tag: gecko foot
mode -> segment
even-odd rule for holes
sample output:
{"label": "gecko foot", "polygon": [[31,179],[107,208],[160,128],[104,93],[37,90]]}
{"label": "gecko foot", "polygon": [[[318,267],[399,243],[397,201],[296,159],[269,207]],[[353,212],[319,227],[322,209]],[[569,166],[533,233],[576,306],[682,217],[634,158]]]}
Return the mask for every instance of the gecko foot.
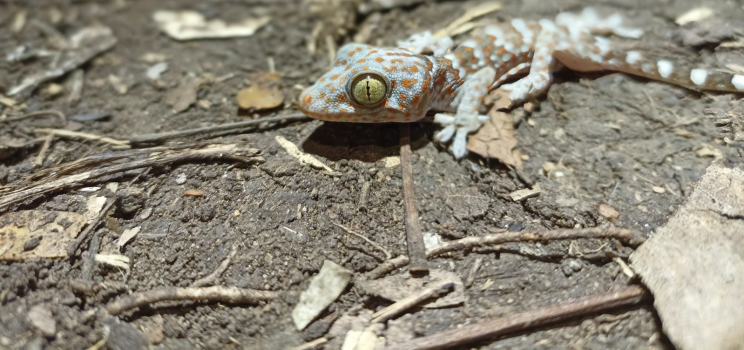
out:
{"label": "gecko foot", "polygon": [[483,123],[490,119],[488,116],[473,114],[458,114],[454,115],[444,113],[440,113],[435,115],[434,121],[444,127],[435,136],[436,140],[443,143],[448,142],[451,138],[453,141],[450,150],[457,160],[463,158],[467,153],[467,135],[479,129]]}

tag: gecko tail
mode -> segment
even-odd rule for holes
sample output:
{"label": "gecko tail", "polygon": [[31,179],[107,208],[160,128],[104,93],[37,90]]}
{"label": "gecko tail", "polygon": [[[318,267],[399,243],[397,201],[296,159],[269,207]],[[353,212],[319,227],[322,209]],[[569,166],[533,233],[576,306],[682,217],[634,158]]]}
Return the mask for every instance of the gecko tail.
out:
{"label": "gecko tail", "polygon": [[744,92],[744,75],[702,68],[693,68],[677,64],[670,60],[655,60],[645,59],[638,51],[628,51],[624,57],[609,58],[606,62],[608,69],[647,78],[652,80],[664,82],[700,91]]}

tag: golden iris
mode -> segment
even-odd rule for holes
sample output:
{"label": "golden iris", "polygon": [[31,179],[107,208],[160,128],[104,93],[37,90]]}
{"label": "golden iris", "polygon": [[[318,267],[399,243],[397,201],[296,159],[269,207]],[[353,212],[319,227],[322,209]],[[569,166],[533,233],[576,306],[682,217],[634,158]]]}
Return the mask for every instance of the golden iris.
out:
{"label": "golden iris", "polygon": [[376,73],[362,73],[355,77],[351,82],[350,91],[351,95],[355,102],[363,106],[374,106],[384,101],[388,89],[386,80],[383,77]]}

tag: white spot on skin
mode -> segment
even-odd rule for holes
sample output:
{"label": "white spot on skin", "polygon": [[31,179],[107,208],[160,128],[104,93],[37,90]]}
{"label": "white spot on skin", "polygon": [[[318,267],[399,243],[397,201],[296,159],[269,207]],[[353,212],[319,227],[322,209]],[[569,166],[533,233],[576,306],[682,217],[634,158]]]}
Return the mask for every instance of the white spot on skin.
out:
{"label": "white spot on skin", "polygon": [[653,71],[653,64],[649,63],[644,63],[642,66],[642,71],[646,73],[652,73]]}
{"label": "white spot on skin", "polygon": [[475,48],[477,45],[476,41],[474,39],[470,39],[465,41],[459,46],[466,47]]}
{"label": "white spot on skin", "polygon": [[524,42],[528,42],[528,43],[533,41],[534,33],[530,30],[528,28],[524,20],[520,19],[516,18],[518,19],[513,19],[511,22],[512,27],[520,33],[522,37]]}
{"label": "white spot on skin", "polygon": [[731,82],[737,90],[744,91],[744,75],[734,75],[731,81]]}
{"label": "white spot on skin", "polygon": [[690,73],[690,80],[697,85],[702,85],[704,84],[706,80],[708,75],[708,71],[704,69],[692,69]]}
{"label": "white spot on skin", "polygon": [[639,52],[635,51],[629,51],[627,52],[626,61],[627,63],[632,65],[641,60],[642,58],[641,54]]}
{"label": "white spot on skin", "polygon": [[659,60],[658,62],[657,60],[657,65],[659,73],[663,78],[668,78],[671,74],[673,70],[673,65],[671,61],[665,60]]}

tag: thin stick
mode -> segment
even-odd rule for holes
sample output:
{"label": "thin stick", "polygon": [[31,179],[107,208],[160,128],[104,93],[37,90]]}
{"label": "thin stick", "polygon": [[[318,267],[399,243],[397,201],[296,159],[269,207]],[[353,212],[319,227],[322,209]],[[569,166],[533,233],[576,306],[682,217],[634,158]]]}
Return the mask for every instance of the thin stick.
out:
{"label": "thin stick", "polygon": [[400,156],[403,184],[403,191],[405,206],[405,223],[407,239],[407,244],[410,261],[409,271],[414,274],[424,274],[428,273],[428,262],[426,256],[426,252],[415,199],[413,176],[411,160],[410,135],[410,126],[407,122],[400,125]]}
{"label": "thin stick", "polygon": [[343,225],[337,223],[333,223],[333,224],[342,229],[348,233],[353,235],[367,242],[371,245],[385,254],[387,260],[391,258],[391,254],[384,248],[375,242],[369,239],[361,234],[358,233],[353,231],[347,227]]}
{"label": "thin stick", "polygon": [[438,298],[445,295],[454,289],[454,282],[446,282],[436,286],[427,288],[401,300],[373,314],[371,323],[384,322],[400,314],[424,301],[434,297]]}
{"label": "thin stick", "polygon": [[471,268],[464,284],[468,289],[471,285],[472,285],[474,281],[478,271],[483,261],[483,259],[479,257],[479,258],[475,259],[475,260]]}
{"label": "thin stick", "polygon": [[[68,256],[74,256],[76,251],[80,245],[87,237],[96,227],[100,221],[104,218],[114,205],[118,199],[113,198],[101,211],[98,215],[82,232],[74,241],[69,244],[67,250]],[[95,254],[92,255],[95,256]]]}
{"label": "thin stick", "polygon": [[160,144],[166,141],[181,138],[191,137],[197,135],[210,134],[215,132],[228,131],[236,131],[240,128],[252,126],[256,126],[263,123],[278,122],[286,121],[284,122],[306,120],[311,118],[303,114],[290,114],[292,115],[277,116],[257,119],[240,122],[219,125],[201,128],[167,132],[155,134],[148,134],[131,137],[129,143],[134,147],[140,147],[144,145],[156,144]]}
{"label": "thin stick", "polygon": [[52,142],[54,138],[54,134],[50,134],[44,138],[44,142],[41,149],[38,154],[34,161],[34,165],[38,167],[42,165],[49,148],[50,148]]}
{"label": "thin stick", "polygon": [[124,140],[119,140],[104,136],[97,135],[93,134],[60,129],[42,128],[33,130],[37,133],[44,133],[51,134],[65,138],[78,139],[98,141],[110,144],[116,146],[129,146],[128,141]]}
{"label": "thin stick", "polygon": [[648,293],[641,286],[632,286],[620,291],[601,294],[583,298],[560,304],[511,315],[416,339],[403,343],[390,346],[386,350],[419,350],[442,349],[456,347],[475,342],[567,320],[576,317],[622,307],[632,306],[640,304]]}
{"label": "thin stick", "polygon": [[313,349],[328,342],[328,339],[324,337],[321,337],[296,347],[289,349],[292,350],[308,350]]}
{"label": "thin stick", "polygon": [[229,265],[232,258],[236,255],[238,249],[238,245],[237,243],[232,246],[231,251],[226,259],[222,262],[218,268],[209,275],[192,283],[190,287],[194,288],[206,286],[212,284],[220,275],[226,271]]}
{"label": "thin stick", "polygon": [[62,122],[62,126],[67,125],[67,119],[64,113],[60,111],[54,110],[42,110],[15,117],[11,117],[4,119],[0,120],[0,123],[5,122],[10,122],[23,120],[28,118],[44,116],[51,115],[56,117]]}
{"label": "thin stick", "polygon": [[[190,161],[218,160],[223,159],[246,163],[263,160],[258,156],[259,150],[248,148],[235,144],[227,144],[203,149],[187,150],[171,153],[156,153],[151,157],[95,169],[85,172],[47,180],[42,179],[38,183],[14,190],[8,194],[0,198],[0,208],[26,199],[32,196],[46,193],[78,184],[104,176],[141,168],[165,165]],[[4,193],[3,188],[0,186],[0,193]]]}
{"label": "thin stick", "polygon": [[161,301],[197,301],[220,302],[239,304],[255,304],[261,301],[268,301],[278,297],[279,293],[271,291],[264,291],[234,287],[230,287],[214,286],[216,287],[192,288],[166,287],[145,292],[131,294],[117,299],[106,306],[105,311],[110,315],[117,315],[126,311]]}
{"label": "thin stick", "polygon": [[[468,237],[458,240],[443,243],[425,252],[429,259],[449,252],[468,249],[478,246],[495,245],[512,242],[523,242],[580,239],[619,239],[636,247],[646,239],[629,230],[613,227],[604,228],[564,229],[546,231],[526,232],[505,232],[476,237]],[[397,268],[403,267],[409,263],[408,257],[401,256],[389,260],[367,273],[366,279],[376,279]]]}
{"label": "thin stick", "polygon": [[87,252],[84,255],[84,259],[82,273],[82,277],[84,281],[92,281],[93,272],[96,265],[96,261],[95,257],[98,252],[100,244],[100,237],[99,232],[101,231],[96,231],[91,239]]}

